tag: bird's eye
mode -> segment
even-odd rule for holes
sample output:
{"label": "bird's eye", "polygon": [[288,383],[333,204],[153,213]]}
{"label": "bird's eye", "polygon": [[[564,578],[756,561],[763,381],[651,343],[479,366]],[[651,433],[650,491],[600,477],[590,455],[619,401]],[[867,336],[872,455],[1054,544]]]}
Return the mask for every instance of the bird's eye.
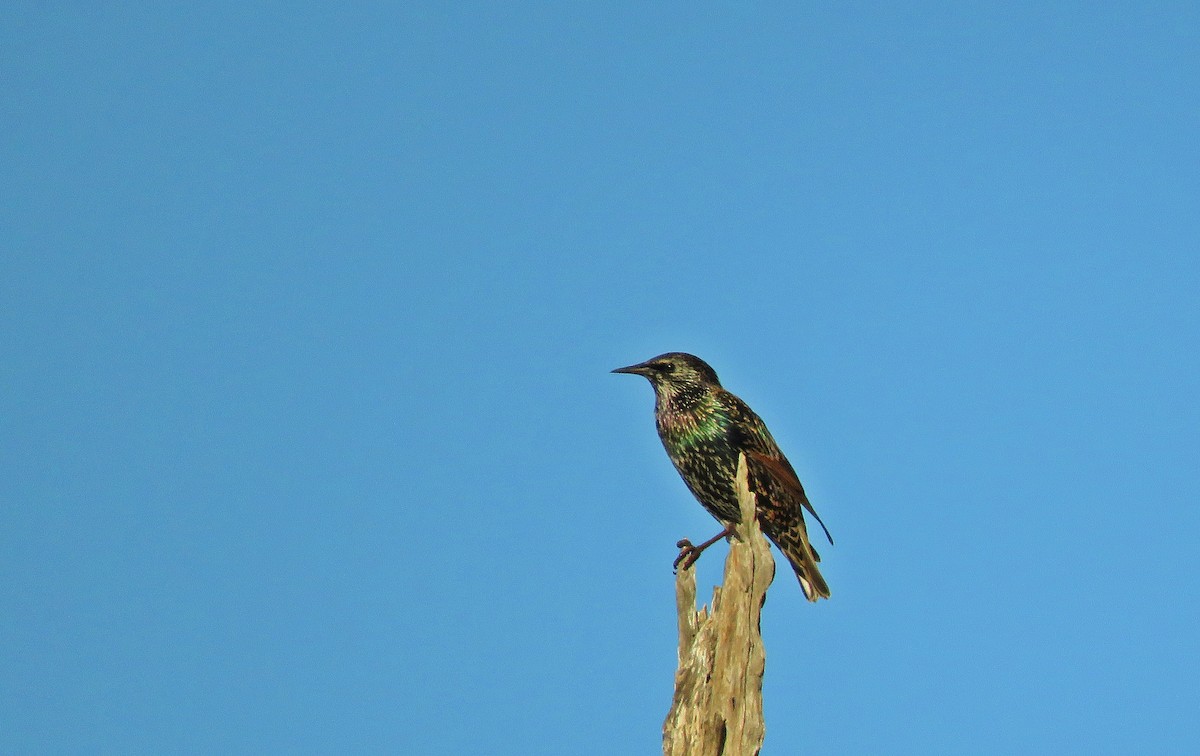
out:
{"label": "bird's eye", "polygon": [[661,373],[668,374],[674,372],[675,368],[675,364],[668,362],[658,363],[657,367]]}

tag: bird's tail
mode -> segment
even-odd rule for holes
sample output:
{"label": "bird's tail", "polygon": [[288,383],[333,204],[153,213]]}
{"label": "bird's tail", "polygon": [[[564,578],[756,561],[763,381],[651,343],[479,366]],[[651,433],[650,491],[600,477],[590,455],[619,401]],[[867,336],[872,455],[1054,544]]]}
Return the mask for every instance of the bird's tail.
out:
{"label": "bird's tail", "polygon": [[[830,590],[817,566],[820,556],[811,544],[804,521],[801,506],[808,509],[819,522],[832,544],[832,539],[809,502],[794,471],[784,458],[751,450],[748,455],[764,468],[770,479],[781,490],[778,497],[766,496],[766,503],[784,502],[776,506],[784,510],[782,516],[767,517],[765,530],[778,523],[789,523],[787,529],[780,532],[768,532],[769,537],[787,557],[796,574],[806,598],[813,603],[820,598],[830,598]],[[794,504],[789,511],[786,504]]]}
{"label": "bird's tail", "polygon": [[831,592],[818,567],[819,555],[810,543],[806,533],[797,529],[776,539],[776,544],[788,559],[799,581],[806,598],[813,603],[821,598],[830,599]]}

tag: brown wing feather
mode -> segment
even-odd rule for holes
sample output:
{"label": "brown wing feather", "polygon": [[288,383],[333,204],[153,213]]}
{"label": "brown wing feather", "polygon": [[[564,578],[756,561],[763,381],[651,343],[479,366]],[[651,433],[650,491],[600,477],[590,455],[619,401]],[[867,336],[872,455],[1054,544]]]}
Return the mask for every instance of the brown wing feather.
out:
{"label": "brown wing feather", "polygon": [[833,540],[829,531],[809,501],[795,472],[786,458],[772,456],[755,450],[750,450],[749,455],[759,462],[778,483],[796,498],[821,526],[832,546]]}

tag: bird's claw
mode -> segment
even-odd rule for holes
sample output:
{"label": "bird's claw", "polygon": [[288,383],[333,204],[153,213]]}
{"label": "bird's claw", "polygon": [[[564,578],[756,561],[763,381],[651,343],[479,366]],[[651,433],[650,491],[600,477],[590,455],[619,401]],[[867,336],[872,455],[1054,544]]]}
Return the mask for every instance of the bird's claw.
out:
{"label": "bird's claw", "polygon": [[679,569],[686,570],[691,567],[700,555],[701,550],[692,544],[690,540],[685,538],[678,541],[676,547],[681,550],[673,563],[673,572],[677,573]]}

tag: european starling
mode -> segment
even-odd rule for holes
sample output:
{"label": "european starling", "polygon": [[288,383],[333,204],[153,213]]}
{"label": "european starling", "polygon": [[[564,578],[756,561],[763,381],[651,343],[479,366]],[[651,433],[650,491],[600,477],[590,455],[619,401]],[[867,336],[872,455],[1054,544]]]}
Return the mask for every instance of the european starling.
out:
{"label": "european starling", "polygon": [[821,560],[810,542],[802,509],[807,509],[818,522],[832,545],[832,538],[809,501],[796,474],[761,419],[740,399],[722,387],[715,372],[708,364],[693,355],[677,352],[664,354],[638,364],[616,369],[612,372],[642,375],[650,381],[656,395],[655,416],[657,430],[667,453],[689,489],[710,514],[727,527],[720,534],[696,547],[685,539],[678,542],[681,549],[676,565],[690,566],[705,548],[733,533],[732,526],[741,521],[735,486],[739,455],[745,452],[751,490],[756,494],[758,519],[761,529],[788,559],[808,600],[830,597],[830,591],[816,564]]}

